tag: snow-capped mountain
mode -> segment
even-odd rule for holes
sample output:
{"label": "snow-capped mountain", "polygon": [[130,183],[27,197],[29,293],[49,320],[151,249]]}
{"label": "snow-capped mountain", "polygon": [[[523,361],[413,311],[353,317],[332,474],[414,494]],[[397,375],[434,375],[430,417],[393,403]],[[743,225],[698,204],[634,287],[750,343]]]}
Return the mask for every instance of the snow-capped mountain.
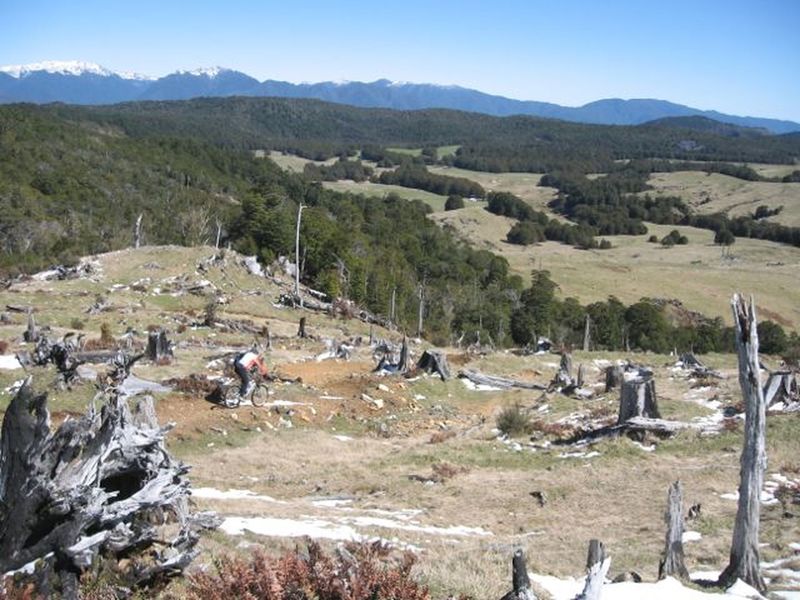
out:
{"label": "snow-capped mountain", "polygon": [[700,116],[731,124],[765,129],[773,133],[800,131],[800,124],[772,119],[733,116],[654,99],[611,99],[599,100],[580,107],[566,107],[551,103],[516,100],[461,87],[391,81],[386,79],[369,82],[345,81],[297,84],[271,80],[261,82],[241,72],[220,67],[203,68],[177,72],[158,78],[132,73],[115,72],[94,63],[78,61],[46,61],[34,64],[0,67],[0,103],[17,102],[63,102],[79,104],[100,104],[144,100],[180,100],[204,96],[269,96],[316,99],[364,107],[376,107],[406,110],[433,108],[445,108],[483,113],[498,116],[527,115],[598,124],[633,125],[664,118]]}

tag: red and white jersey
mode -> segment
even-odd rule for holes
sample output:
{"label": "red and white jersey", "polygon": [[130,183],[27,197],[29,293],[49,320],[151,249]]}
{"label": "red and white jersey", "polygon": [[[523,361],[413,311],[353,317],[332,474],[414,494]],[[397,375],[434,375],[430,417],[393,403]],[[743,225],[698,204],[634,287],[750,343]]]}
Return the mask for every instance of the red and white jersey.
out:
{"label": "red and white jersey", "polygon": [[244,367],[249,370],[254,366],[260,363],[259,355],[256,352],[248,351],[240,358],[238,362]]}

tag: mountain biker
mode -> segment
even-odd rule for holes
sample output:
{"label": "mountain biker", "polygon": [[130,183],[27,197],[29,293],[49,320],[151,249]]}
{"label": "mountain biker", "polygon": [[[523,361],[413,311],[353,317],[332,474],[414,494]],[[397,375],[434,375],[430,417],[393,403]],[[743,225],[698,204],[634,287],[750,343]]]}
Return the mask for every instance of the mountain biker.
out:
{"label": "mountain biker", "polygon": [[250,350],[237,354],[234,360],[234,368],[241,381],[239,393],[241,397],[245,397],[251,391],[254,384],[251,379],[251,374],[257,370],[262,376],[266,376],[268,372],[265,362],[262,356],[257,352],[255,348],[251,348]]}

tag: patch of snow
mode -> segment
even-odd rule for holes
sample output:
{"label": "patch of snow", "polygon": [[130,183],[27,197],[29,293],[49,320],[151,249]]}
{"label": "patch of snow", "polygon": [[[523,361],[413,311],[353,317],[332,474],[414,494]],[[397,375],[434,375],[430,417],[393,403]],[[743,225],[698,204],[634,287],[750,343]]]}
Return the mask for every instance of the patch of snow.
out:
{"label": "patch of snow", "polygon": [[205,487],[191,488],[191,495],[197,498],[220,500],[255,500],[280,504],[286,504],[286,502],[275,499],[269,496],[259,495],[249,490],[233,489],[229,489],[226,491],[218,490],[214,488]]}
{"label": "patch of snow", "polygon": [[352,504],[353,500],[352,499],[338,498],[329,498],[323,499],[312,500],[311,503],[313,506],[323,508],[336,508],[347,505]]}
{"label": "patch of snow", "polygon": [[325,400],[343,400],[346,398],[339,396],[322,395],[318,398]]}
{"label": "patch of snow", "polygon": [[790,543],[789,546],[792,549],[796,551],[800,552],[800,543]]}
{"label": "patch of snow", "polygon": [[[739,581],[728,589],[724,594],[703,592],[686,587],[674,578],[668,577],[663,580],[653,583],[637,583],[633,582],[607,583],[602,587],[602,600],[704,600],[716,598],[762,598],[756,590]],[[584,585],[584,578],[572,578],[560,579],[556,577],[530,573],[530,579],[548,591],[554,600],[571,600],[582,592]]]}
{"label": "patch of snow", "polygon": [[129,375],[118,388],[120,392],[121,396],[132,396],[141,393],[161,393],[171,391],[171,388],[162,385],[158,383],[142,379],[134,375]]}
{"label": "patch of snow", "polygon": [[647,446],[641,443],[636,441],[632,441],[633,445],[637,447],[646,452],[654,452],[656,449],[656,445],[654,444]]}
{"label": "patch of snow", "polygon": [[210,78],[214,78],[224,72],[229,71],[229,69],[224,68],[218,66],[214,67],[208,67],[195,69],[190,71],[186,70],[179,70],[174,74],[183,75],[187,75],[200,76]]}
{"label": "patch of snow", "polygon": [[354,438],[344,435],[337,435],[339,434],[332,436],[339,441],[344,442],[352,441]]}
{"label": "patch of snow", "polygon": [[559,455],[560,458],[582,458],[586,459],[593,458],[597,456],[600,456],[600,452],[596,451],[586,452],[582,452],[566,452]]}
{"label": "patch of snow", "polygon": [[0,580],[9,577],[13,577],[16,575],[31,575],[35,572],[37,563],[42,560],[46,560],[54,556],[54,552],[50,552],[44,556],[36,559],[24,565],[18,569],[4,573],[0,579]]}
{"label": "patch of snow", "polygon": [[477,527],[455,526],[441,527],[421,525],[417,523],[401,522],[386,518],[357,516],[359,517],[346,517],[341,520],[346,523],[352,523],[360,527],[373,527],[402,530],[444,536],[489,536],[493,535],[490,531]]}
{"label": "patch of snow", "polygon": [[280,407],[303,406],[308,406],[308,403],[299,402],[286,400],[276,400],[264,404],[265,407]]}
{"label": "patch of snow", "polygon": [[80,61],[42,61],[44,62],[33,63],[22,65],[12,65],[0,67],[0,71],[19,79],[36,72],[47,72],[53,74],[57,74],[77,76],[85,74],[89,74],[105,76],[113,76],[115,73],[95,63]]}
{"label": "patch of snow", "polygon": [[15,355],[0,355],[0,369],[7,370],[14,370],[23,368],[21,364]]}
{"label": "patch of snow", "polygon": [[25,379],[21,379],[16,381],[10,386],[4,389],[3,392],[9,394],[13,395],[17,393],[24,383]]}
{"label": "patch of snow", "polygon": [[466,388],[475,391],[503,391],[503,388],[498,387],[484,384],[477,384],[466,378],[462,378],[460,379]]}
{"label": "patch of snow", "polygon": [[265,517],[226,517],[220,526],[221,530],[230,535],[242,535],[246,531],[264,536],[289,538],[309,536],[313,539],[325,539],[362,541],[363,537],[351,527],[319,519],[307,519],[299,520]]}
{"label": "patch of snow", "polygon": [[692,531],[684,531],[682,537],[682,542],[684,543],[698,541],[702,539],[702,535],[700,532]]}

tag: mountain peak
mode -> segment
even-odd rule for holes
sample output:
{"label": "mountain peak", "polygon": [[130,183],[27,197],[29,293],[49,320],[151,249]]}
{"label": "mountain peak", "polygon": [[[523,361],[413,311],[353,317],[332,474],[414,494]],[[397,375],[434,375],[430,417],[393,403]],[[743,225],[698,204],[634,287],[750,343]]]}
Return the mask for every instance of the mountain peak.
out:
{"label": "mountain peak", "polygon": [[192,70],[179,70],[174,73],[178,75],[189,75],[201,77],[214,78],[224,73],[231,72],[233,70],[218,66],[212,67],[205,67]]}
{"label": "mountain peak", "polygon": [[12,65],[0,67],[0,71],[18,79],[26,77],[32,73],[44,71],[53,74],[72,75],[77,76],[85,74],[89,74],[105,76],[110,76],[115,75],[115,73],[95,63],[89,62],[72,60],[74,61],[45,61],[21,65]]}

